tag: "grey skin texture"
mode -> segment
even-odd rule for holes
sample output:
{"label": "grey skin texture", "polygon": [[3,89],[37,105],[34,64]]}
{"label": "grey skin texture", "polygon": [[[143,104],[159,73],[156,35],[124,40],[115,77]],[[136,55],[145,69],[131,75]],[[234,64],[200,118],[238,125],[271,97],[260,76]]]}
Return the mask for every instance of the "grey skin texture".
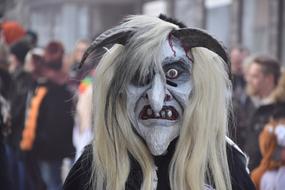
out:
{"label": "grey skin texture", "polygon": [[179,134],[182,122],[183,112],[189,100],[189,96],[192,90],[192,83],[191,74],[193,62],[191,57],[186,52],[179,41],[174,38],[165,40],[161,51],[162,65],[164,71],[164,75],[156,72],[147,84],[143,85],[137,85],[130,83],[127,88],[127,107],[129,116],[133,126],[137,132],[145,141],[150,151],[154,155],[163,155],[166,151],[169,145]]}

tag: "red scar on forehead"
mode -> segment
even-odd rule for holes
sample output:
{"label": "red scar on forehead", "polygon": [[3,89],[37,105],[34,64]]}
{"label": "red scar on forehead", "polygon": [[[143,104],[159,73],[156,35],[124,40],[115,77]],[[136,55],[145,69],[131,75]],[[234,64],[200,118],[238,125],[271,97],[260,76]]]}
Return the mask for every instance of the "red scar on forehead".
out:
{"label": "red scar on forehead", "polygon": [[[173,53],[174,57],[176,57],[176,51],[175,51],[173,46],[173,42],[172,38],[173,38],[172,34],[169,34],[168,38],[168,42],[171,49]],[[187,53],[189,50],[190,49],[183,46],[183,48],[185,52],[186,57],[193,63],[193,59],[190,57],[189,56]]]}
{"label": "red scar on forehead", "polygon": [[190,49],[183,46],[183,48],[185,52],[186,57],[191,61],[192,64],[193,62],[193,60],[187,53],[189,50]]}

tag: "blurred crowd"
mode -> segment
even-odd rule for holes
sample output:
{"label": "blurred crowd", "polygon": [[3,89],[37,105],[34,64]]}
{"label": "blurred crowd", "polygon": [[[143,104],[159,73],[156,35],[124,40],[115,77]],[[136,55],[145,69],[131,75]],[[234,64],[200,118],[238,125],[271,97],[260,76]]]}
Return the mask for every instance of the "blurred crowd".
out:
{"label": "blurred crowd", "polygon": [[90,143],[92,138],[91,125],[91,107],[92,83],[94,72],[91,68],[83,68],[79,70],[80,61],[83,54],[89,45],[89,41],[84,39],[78,41],[72,53],[66,53],[63,44],[59,41],[52,40],[43,47],[39,47],[37,43],[38,39],[38,35],[34,32],[26,29],[19,23],[12,21],[5,21],[1,23],[0,34],[0,88],[1,92],[0,96],[1,116],[0,120],[1,128],[1,143],[0,147],[1,155],[0,187],[9,190],[54,190],[61,189],[62,184],[66,175],[72,164],[79,156],[85,145]]}
{"label": "blurred crowd", "polygon": [[258,190],[279,190],[284,189],[285,185],[285,99],[285,74],[280,62],[268,55],[250,55],[249,50],[241,46],[232,48],[230,56],[232,65],[233,87],[233,123],[231,134],[241,149],[245,152],[249,159],[248,164],[252,180]]}
{"label": "blurred crowd", "polygon": [[[0,187],[16,190],[55,190],[60,189],[65,177],[66,172],[80,155],[84,147],[89,144],[93,136],[91,128],[92,83],[94,79],[95,71],[92,66],[79,69],[80,61],[90,42],[84,39],[78,41],[75,45],[72,53],[66,53],[64,46],[60,41],[50,41],[43,47],[37,46],[38,36],[35,32],[27,30],[17,22],[5,21],[0,24],[0,122],[1,126],[0,143],[1,156]],[[233,111],[230,129],[230,135],[249,158],[249,171],[257,189],[266,190],[274,188],[278,190],[285,186],[285,92],[285,75],[282,71],[281,64],[275,59],[268,55],[252,55],[246,47],[236,46],[231,49],[230,55],[232,67],[233,95]]]}

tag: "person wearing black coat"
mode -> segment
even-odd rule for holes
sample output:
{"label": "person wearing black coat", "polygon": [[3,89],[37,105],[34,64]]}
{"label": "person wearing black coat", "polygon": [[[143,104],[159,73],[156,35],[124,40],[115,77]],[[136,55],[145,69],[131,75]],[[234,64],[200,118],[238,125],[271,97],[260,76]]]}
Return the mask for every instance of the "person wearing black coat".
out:
{"label": "person wearing black coat", "polygon": [[60,42],[51,41],[44,50],[42,66],[42,75],[38,80],[27,110],[27,116],[25,120],[25,126],[21,136],[20,147],[22,151],[26,153],[28,167],[31,171],[31,175],[42,179],[36,180],[45,184],[39,183],[37,189],[60,189],[62,184],[61,175],[61,171],[64,157],[73,160],[75,153],[75,149],[72,140],[72,135],[74,123],[73,107],[73,94],[69,89],[63,76],[61,70],[63,62],[64,51],[63,46]]}

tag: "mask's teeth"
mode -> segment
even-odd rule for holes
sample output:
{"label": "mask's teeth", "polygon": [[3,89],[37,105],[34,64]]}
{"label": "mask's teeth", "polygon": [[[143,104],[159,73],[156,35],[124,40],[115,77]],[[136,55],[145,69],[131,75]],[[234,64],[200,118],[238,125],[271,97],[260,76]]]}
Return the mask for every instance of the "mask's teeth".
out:
{"label": "mask's teeth", "polygon": [[150,116],[152,115],[152,110],[153,109],[149,108],[147,110],[147,115]]}
{"label": "mask's teeth", "polygon": [[164,118],[165,118],[166,114],[164,110],[159,113],[161,113],[161,117]]}
{"label": "mask's teeth", "polygon": [[167,110],[167,116],[170,118],[172,115],[172,111],[171,110]]}

